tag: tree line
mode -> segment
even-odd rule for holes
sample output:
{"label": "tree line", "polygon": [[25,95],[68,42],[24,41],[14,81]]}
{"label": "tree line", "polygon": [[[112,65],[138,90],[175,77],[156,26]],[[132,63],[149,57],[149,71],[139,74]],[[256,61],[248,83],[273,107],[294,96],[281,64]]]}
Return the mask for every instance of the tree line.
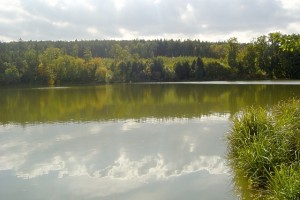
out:
{"label": "tree line", "polygon": [[163,81],[196,81],[219,80],[242,80],[265,79],[300,79],[300,34],[285,35],[277,32],[261,36],[248,43],[239,43],[235,37],[223,42],[207,42],[196,40],[132,40],[126,41],[104,40],[82,41],[24,41],[20,40],[15,42],[0,43],[0,85],[25,84],[44,84],[53,85],[77,83],[101,83],[124,82]]}

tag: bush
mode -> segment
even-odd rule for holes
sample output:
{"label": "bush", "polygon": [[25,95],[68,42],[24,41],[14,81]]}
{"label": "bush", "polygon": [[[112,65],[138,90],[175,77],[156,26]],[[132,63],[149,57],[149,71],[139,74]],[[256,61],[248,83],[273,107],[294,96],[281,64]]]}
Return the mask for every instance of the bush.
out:
{"label": "bush", "polygon": [[211,61],[213,62],[208,62],[205,67],[205,79],[210,80],[226,80],[230,79],[231,74],[231,70],[230,67],[228,67],[216,61]]}

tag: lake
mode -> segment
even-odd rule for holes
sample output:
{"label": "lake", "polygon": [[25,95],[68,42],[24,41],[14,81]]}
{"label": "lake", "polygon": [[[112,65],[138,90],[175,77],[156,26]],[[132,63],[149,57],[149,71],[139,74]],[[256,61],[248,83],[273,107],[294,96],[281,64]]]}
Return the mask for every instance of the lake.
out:
{"label": "lake", "polygon": [[300,81],[283,81],[277,82],[263,81],[261,82],[226,82],[117,84],[113,85],[66,87],[0,88],[0,193],[1,199],[17,200],[52,199],[58,200],[75,199],[93,199],[168,200],[191,199],[230,200],[237,199],[237,194],[235,194],[230,171],[226,164],[226,144],[225,137],[230,129],[230,119],[238,112],[248,106],[271,106],[282,100],[300,96]]}

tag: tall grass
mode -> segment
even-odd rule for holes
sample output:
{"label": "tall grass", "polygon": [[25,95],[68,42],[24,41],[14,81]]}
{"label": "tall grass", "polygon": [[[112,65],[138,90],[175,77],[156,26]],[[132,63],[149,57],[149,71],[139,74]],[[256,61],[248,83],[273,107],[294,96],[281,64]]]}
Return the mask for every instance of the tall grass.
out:
{"label": "tall grass", "polygon": [[297,164],[293,164],[288,166],[288,165],[283,164],[280,166],[276,167],[274,173],[271,177],[269,181],[269,193],[267,196],[268,199],[277,200],[299,200],[300,198],[300,172],[299,163]]}
{"label": "tall grass", "polygon": [[[247,180],[248,188],[254,191],[258,191],[256,196],[251,199],[259,199],[262,195],[264,199],[299,199],[300,191],[300,183],[292,181],[293,177],[295,178],[300,177],[300,167],[299,163],[300,147],[300,100],[295,99],[285,102],[281,102],[277,105],[271,108],[249,108],[236,115],[233,120],[233,124],[231,132],[228,136],[228,162],[234,173],[236,181],[242,177]],[[277,195],[284,194],[278,190],[281,189],[286,193],[286,198]],[[288,185],[289,181],[293,183]],[[286,176],[291,174],[294,176]],[[292,188],[297,188],[297,190]]]}

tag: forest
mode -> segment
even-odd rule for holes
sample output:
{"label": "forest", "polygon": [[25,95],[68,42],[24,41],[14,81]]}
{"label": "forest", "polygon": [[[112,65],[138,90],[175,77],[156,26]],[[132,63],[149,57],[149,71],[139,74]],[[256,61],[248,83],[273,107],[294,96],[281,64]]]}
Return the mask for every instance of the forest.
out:
{"label": "forest", "polygon": [[109,83],[170,81],[200,81],[223,80],[271,80],[300,79],[300,34],[287,35],[277,32],[255,38],[250,43],[239,43],[236,37],[222,42],[211,42],[196,40],[126,40],[120,41],[114,40],[64,41],[28,41],[0,42],[0,85],[44,85],[87,84],[94,83],[98,84]]}

